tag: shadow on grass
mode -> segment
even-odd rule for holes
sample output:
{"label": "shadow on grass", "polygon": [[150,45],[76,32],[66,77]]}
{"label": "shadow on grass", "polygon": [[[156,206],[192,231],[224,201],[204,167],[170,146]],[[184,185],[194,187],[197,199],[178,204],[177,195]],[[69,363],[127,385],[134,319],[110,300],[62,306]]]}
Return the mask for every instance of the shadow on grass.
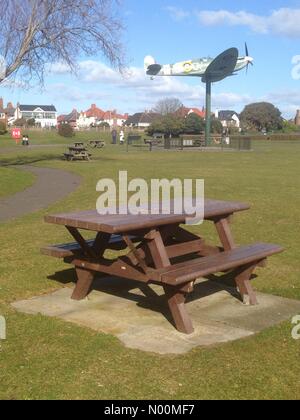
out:
{"label": "shadow on grass", "polygon": [[100,156],[95,157],[89,162],[81,160],[76,160],[72,162],[68,162],[62,158],[62,154],[44,154],[37,156],[17,156],[8,158],[4,158],[0,159],[0,166],[4,167],[17,166],[31,165],[47,161],[58,161],[65,162],[72,167],[72,163],[83,163],[89,164],[94,162],[113,161],[114,159],[106,157]]}
{"label": "shadow on grass", "polygon": [[13,166],[19,166],[30,165],[41,162],[46,161],[52,161],[61,159],[61,155],[51,154],[44,154],[46,155],[32,156],[17,156],[9,158],[4,158],[0,159],[0,166],[6,167]]}

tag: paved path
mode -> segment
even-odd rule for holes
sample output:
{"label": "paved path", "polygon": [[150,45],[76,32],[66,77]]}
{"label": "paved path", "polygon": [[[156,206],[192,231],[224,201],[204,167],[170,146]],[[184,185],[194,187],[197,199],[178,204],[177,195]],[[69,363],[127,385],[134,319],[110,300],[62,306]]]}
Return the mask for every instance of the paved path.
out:
{"label": "paved path", "polygon": [[62,199],[76,189],[80,185],[81,181],[80,177],[71,173],[62,170],[36,167],[24,165],[25,166],[15,168],[28,171],[36,176],[36,182],[29,188],[10,197],[6,197],[0,200],[0,222],[4,222],[42,209]]}

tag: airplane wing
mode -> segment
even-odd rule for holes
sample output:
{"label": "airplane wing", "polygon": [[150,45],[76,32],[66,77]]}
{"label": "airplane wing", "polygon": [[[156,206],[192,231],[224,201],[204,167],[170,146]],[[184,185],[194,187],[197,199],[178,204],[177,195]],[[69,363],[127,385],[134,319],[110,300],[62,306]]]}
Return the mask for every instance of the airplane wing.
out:
{"label": "airplane wing", "polygon": [[155,76],[161,71],[162,67],[161,65],[157,64],[151,64],[153,65],[149,65],[147,69],[146,74],[151,76]]}
{"label": "airplane wing", "polygon": [[222,80],[229,76],[234,72],[238,59],[239,54],[238,49],[232,48],[227,50],[218,56],[208,67],[202,79],[203,83],[210,82],[217,82]]}

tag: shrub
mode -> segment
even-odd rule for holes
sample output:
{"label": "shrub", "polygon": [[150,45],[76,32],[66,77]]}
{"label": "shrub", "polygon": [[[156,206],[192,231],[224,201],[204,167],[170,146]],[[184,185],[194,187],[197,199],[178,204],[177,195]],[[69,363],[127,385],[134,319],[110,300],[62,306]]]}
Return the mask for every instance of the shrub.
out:
{"label": "shrub", "polygon": [[25,127],[27,125],[27,121],[23,118],[22,118],[15,120],[14,125],[16,127]]}
{"label": "shrub", "polygon": [[75,134],[73,129],[71,125],[69,124],[60,124],[58,128],[58,134],[63,137],[73,137]]}

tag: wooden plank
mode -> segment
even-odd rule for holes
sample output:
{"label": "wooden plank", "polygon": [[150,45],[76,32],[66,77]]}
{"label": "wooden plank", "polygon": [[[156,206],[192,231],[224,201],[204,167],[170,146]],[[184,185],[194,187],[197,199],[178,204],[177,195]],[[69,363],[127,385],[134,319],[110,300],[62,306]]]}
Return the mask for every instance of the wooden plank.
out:
{"label": "wooden plank", "polygon": [[96,255],[92,248],[88,245],[86,241],[77,229],[72,227],[66,226],[67,229],[73,237],[78,243],[81,247],[83,252],[88,256],[93,257],[97,256]]}
{"label": "wooden plank", "polygon": [[225,251],[231,250],[235,248],[236,247],[232,234],[230,226],[230,217],[226,217],[228,218],[223,218],[215,220],[215,225],[221,242],[223,246]]}
{"label": "wooden plank", "polygon": [[76,300],[82,300],[87,297],[94,279],[94,275],[92,271],[88,271],[78,267],[76,267],[76,272],[78,280],[72,295],[71,299]]}
{"label": "wooden plank", "polygon": [[[142,229],[150,229],[169,225],[184,224],[186,219],[186,215],[177,215],[173,214],[167,215],[141,215],[137,216],[129,215],[111,215],[101,216],[95,211],[84,211],[75,213],[56,215],[50,215],[45,217],[46,222],[68,226],[87,230],[98,231],[121,234]],[[225,216],[241,211],[249,210],[249,205],[235,202],[227,202],[207,199],[205,202],[205,214],[204,216],[206,220],[212,220],[217,217]]]}
{"label": "wooden plank", "polygon": [[254,244],[256,245],[247,246],[239,248],[219,254],[190,261],[173,266],[169,269],[158,270],[155,274],[159,274],[160,279],[163,283],[175,285],[180,284],[194,280],[199,277],[203,277],[210,274],[226,271],[237,267],[246,265],[250,263],[259,262],[270,256],[284,251],[283,248],[277,245],[265,244]]}
{"label": "wooden plank", "polygon": [[120,258],[114,261],[109,261],[102,259],[90,259],[78,258],[68,258],[64,261],[77,267],[96,272],[108,274],[108,275],[148,283],[150,279],[149,275],[144,274],[139,268],[132,267],[129,260],[125,257]]}
{"label": "wooden plank", "polygon": [[185,302],[186,298],[185,294],[178,291],[178,289],[165,285],[164,284],[164,289],[166,297],[168,302],[169,308],[171,313],[177,330],[182,333],[187,334],[192,334],[194,331],[193,325],[190,317],[187,312]]}
{"label": "wooden plank", "polygon": [[170,260],[161,236],[160,232],[158,230],[154,231],[151,231],[147,238],[151,238],[148,243],[148,247],[152,257],[155,268],[162,268],[167,267],[171,265]]}

